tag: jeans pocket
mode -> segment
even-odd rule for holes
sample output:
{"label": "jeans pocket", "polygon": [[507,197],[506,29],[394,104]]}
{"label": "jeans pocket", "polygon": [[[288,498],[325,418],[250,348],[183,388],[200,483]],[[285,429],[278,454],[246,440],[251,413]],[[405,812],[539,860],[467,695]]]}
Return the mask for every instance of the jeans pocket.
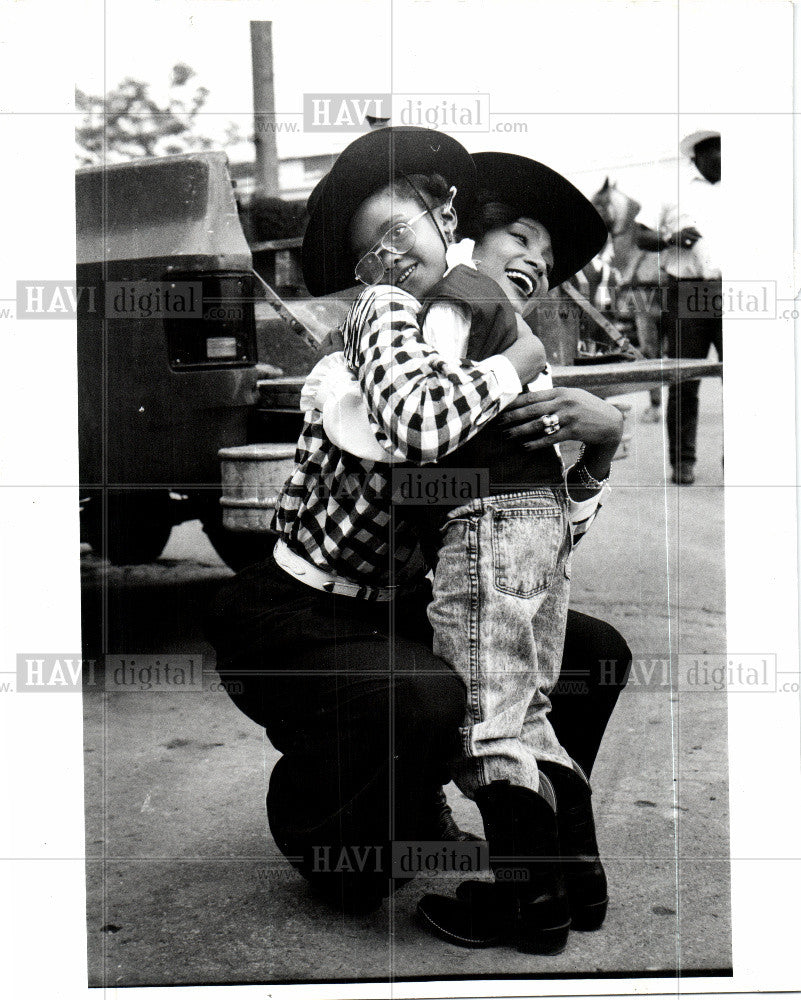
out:
{"label": "jeans pocket", "polygon": [[516,597],[530,598],[547,590],[551,585],[560,557],[564,540],[564,525],[563,512],[557,505],[540,505],[494,510],[492,517],[492,545],[494,584],[497,591]]}

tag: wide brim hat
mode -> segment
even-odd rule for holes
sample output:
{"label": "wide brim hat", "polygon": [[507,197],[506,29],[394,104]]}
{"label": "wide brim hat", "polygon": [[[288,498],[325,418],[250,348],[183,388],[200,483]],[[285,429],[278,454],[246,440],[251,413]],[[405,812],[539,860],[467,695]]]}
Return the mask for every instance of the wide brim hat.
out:
{"label": "wide brim hat", "polygon": [[696,146],[707,139],[716,138],[720,139],[721,134],[718,130],[702,129],[691,133],[682,139],[679,145],[679,151],[681,155],[692,158]]}
{"label": "wide brim hat", "polygon": [[327,175],[316,185],[308,200],[309,218],[302,245],[302,269],[306,285],[311,295],[320,296],[344,290],[356,284],[354,273],[356,260],[349,243],[349,226],[355,211],[365,199],[403,174],[438,174],[457,188],[461,204],[470,205],[475,187],[475,167],[469,154],[459,142],[442,132],[413,126],[379,128],[360,136],[341,153]]}
{"label": "wide brim hat", "polygon": [[[586,266],[604,247],[609,235],[604,221],[588,199],[562,175],[542,163],[520,155],[497,152],[473,153],[477,174],[478,191],[491,192],[501,202],[508,205],[521,217],[529,217],[541,223],[549,231],[554,257],[554,265],[549,281],[551,288],[559,285]],[[457,197],[456,205],[462,224],[464,208]]]}

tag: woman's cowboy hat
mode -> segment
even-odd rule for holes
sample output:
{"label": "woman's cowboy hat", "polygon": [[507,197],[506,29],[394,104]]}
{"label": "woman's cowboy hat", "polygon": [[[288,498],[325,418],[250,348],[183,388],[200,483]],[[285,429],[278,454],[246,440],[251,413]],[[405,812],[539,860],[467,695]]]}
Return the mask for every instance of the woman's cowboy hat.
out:
{"label": "woman's cowboy hat", "polygon": [[679,145],[679,151],[681,155],[692,158],[695,148],[699,143],[712,138],[720,139],[721,135],[720,131],[705,129],[693,132],[682,139]]}
{"label": "woman's cowboy hat", "polygon": [[[509,206],[521,217],[528,217],[540,222],[549,231],[554,257],[554,267],[549,280],[552,288],[560,284],[580,270],[601,251],[608,238],[608,231],[600,215],[584,195],[563,176],[540,162],[519,155],[499,152],[473,153],[479,192],[491,193],[496,200]],[[467,223],[463,231],[468,235],[473,235],[470,225],[464,214],[464,207],[457,196],[456,204],[461,224]]]}
{"label": "woman's cowboy hat", "polygon": [[404,174],[439,174],[458,189],[461,205],[469,205],[475,185],[475,170],[471,157],[460,143],[443,133],[425,128],[397,126],[376,129],[358,138],[340,154],[329,173],[314,188],[308,200],[309,219],[302,244],[302,268],[306,285],[311,295],[320,296],[343,290],[355,285],[354,269],[356,262],[349,243],[349,223],[357,208],[367,197],[391,183],[394,178]]}

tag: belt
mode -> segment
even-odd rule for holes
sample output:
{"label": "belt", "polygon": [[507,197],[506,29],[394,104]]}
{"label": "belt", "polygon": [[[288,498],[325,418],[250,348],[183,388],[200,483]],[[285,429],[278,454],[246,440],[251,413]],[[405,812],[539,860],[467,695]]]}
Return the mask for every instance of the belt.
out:
{"label": "belt", "polygon": [[296,580],[315,589],[328,593],[374,601],[385,602],[393,600],[395,588],[359,584],[326,570],[321,569],[291,550],[283,539],[279,539],[274,546],[273,555],[277,565]]}

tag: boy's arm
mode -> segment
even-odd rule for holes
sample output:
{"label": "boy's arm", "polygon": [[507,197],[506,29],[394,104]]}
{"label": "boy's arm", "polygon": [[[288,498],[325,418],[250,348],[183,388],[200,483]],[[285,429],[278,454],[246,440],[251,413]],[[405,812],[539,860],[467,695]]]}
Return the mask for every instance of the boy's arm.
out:
{"label": "boy's arm", "polygon": [[[512,362],[523,381],[539,379],[548,366],[543,346],[521,315],[516,312],[496,281],[473,268],[457,263],[432,290],[429,296],[433,301],[419,313],[423,339],[447,358],[459,359],[468,356],[475,361],[502,353]],[[505,408],[514,397],[510,395],[501,401],[501,409]]]}
{"label": "boy's arm", "polygon": [[574,548],[588,531],[602,507],[601,499],[605,499],[609,491],[609,487],[605,487],[594,496],[588,499],[580,501],[574,500],[568,490],[569,514],[573,543]]}
{"label": "boy's arm", "polygon": [[[428,306],[420,323],[423,340],[447,359],[456,363],[467,356],[467,349],[471,326],[471,310],[464,301],[457,301],[452,298],[450,301],[435,301]],[[467,271],[473,273],[477,271],[473,257],[475,242],[470,239],[462,239],[457,243],[451,244],[446,252],[447,269],[437,288],[449,288],[454,280],[451,276],[454,271],[463,279]]]}
{"label": "boy's arm", "polygon": [[[313,407],[321,412],[324,432],[330,441],[341,450],[367,461],[389,463],[396,460],[396,456],[385,449],[379,443],[356,375],[346,365],[342,351],[345,341],[339,333],[339,352],[329,354],[318,362],[307,377],[301,393],[300,406],[302,412]],[[470,329],[470,318],[467,309],[456,303],[437,303],[429,312],[426,323],[421,333],[423,340],[449,362],[458,365],[465,355]],[[501,401],[504,406],[514,397],[510,392]]]}
{"label": "boy's arm", "polygon": [[[348,371],[341,352],[323,359],[311,372],[301,396],[301,409],[310,402],[309,390],[314,389],[314,404],[322,412],[323,428],[328,439],[340,449],[368,461],[389,463],[396,460],[395,456],[380,445],[355,373]],[[470,313],[466,307],[456,302],[433,303],[420,334],[424,342],[451,364],[458,365],[465,356],[470,330]],[[511,391],[501,397],[499,409],[503,409],[517,394]],[[332,370],[334,359],[340,371]]]}
{"label": "boy's arm", "polygon": [[424,342],[417,320],[416,299],[385,288],[374,294],[370,311],[364,314],[359,337],[357,367],[361,386],[379,443],[400,460],[421,464],[434,463],[463,443],[500,410],[502,401],[521,392],[520,380],[511,362],[501,354],[480,362],[464,361],[452,363]]}
{"label": "boy's arm", "polygon": [[[395,456],[379,444],[375,427],[371,424],[368,408],[355,375],[349,372],[348,385],[342,378],[333,378],[321,371],[316,390],[318,409],[322,411],[323,428],[329,440],[340,449],[368,461],[389,463],[396,460]],[[435,303],[429,311],[421,333],[424,341],[449,363],[458,365],[465,355],[470,329],[470,315],[466,308],[457,303]],[[517,395],[512,386],[512,391],[503,393],[499,403],[499,410],[504,409]],[[322,360],[342,359],[341,353]],[[311,373],[310,379],[315,376],[322,362]],[[303,395],[300,403],[303,410]]]}

